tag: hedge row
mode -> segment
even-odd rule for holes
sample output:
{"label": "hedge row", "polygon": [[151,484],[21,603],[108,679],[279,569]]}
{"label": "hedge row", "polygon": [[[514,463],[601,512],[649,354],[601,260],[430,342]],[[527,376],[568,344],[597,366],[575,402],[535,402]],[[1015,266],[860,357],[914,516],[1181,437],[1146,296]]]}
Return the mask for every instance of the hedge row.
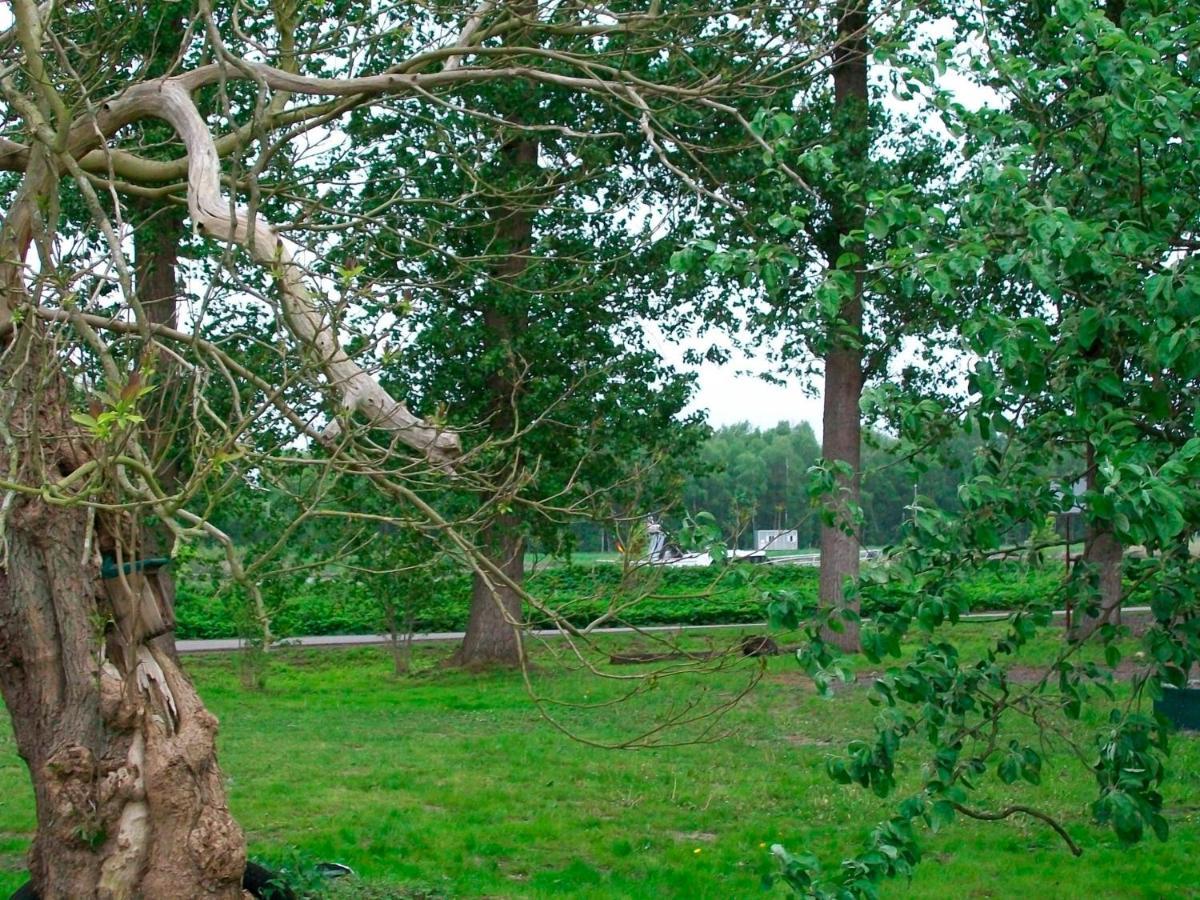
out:
{"label": "hedge row", "polygon": [[[818,576],[816,568],[786,566],[730,568],[723,575],[708,569],[642,569],[624,574],[617,564],[562,566],[541,571],[528,578],[529,593],[573,623],[584,626],[610,610],[612,604],[642,598],[619,614],[620,623],[638,625],[674,625],[731,624],[763,620],[766,591],[795,591],[803,601],[816,601]],[[381,593],[394,602],[402,618],[410,602],[416,632],[459,631],[465,627],[470,605],[470,576],[464,572],[414,586],[396,578],[380,587],[348,578],[292,579],[264,584],[262,588],[276,636],[378,633],[386,628]],[[178,586],[177,609],[179,638],[222,638],[248,632],[248,604],[237,590],[216,594],[185,571]],[[1033,571],[1014,566],[974,576],[960,586],[972,610],[1006,610],[1049,596],[1062,578],[1057,568]],[[534,625],[546,624],[544,616],[529,612]]]}
{"label": "hedge row", "polygon": [[[623,578],[620,566],[603,564],[591,567],[563,566],[534,573],[526,585],[532,596],[578,625],[586,624],[607,611],[611,604],[642,598],[621,614],[621,622],[640,625],[681,624],[725,624],[759,620],[764,616],[760,590],[792,590],[816,598],[817,570],[779,566],[755,575],[753,586],[742,573],[732,571],[719,579],[708,569],[672,569],[638,570]],[[272,632],[281,637],[379,632],[386,627],[382,600],[392,600],[403,620],[410,602],[417,632],[458,631],[465,627],[470,606],[470,575],[462,573],[414,586],[397,577],[382,587],[347,578],[295,579],[265,583],[261,588],[271,615]],[[177,587],[177,635],[182,638],[234,637],[248,625],[248,604],[239,590],[215,592],[185,573]],[[544,618],[531,611],[533,624],[545,624]]]}

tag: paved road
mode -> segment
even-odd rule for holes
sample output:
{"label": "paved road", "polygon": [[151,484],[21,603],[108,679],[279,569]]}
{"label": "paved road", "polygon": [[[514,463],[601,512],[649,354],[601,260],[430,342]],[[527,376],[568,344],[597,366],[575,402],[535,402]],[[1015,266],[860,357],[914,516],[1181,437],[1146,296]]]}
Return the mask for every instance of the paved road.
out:
{"label": "paved road", "polygon": [[[282,643],[286,645],[310,647],[335,647],[380,645],[390,642],[388,635],[358,635],[309,636],[285,639]],[[597,628],[591,634],[625,634],[639,632],[690,632],[729,629],[759,629],[767,627],[762,621],[728,625],[658,626],[640,628],[624,627]],[[239,650],[244,645],[239,639],[213,639],[209,640],[180,640],[175,643],[180,653],[226,652]],[[413,642],[445,642],[462,640],[464,631],[419,633],[413,636]],[[985,621],[1003,619],[1008,613],[998,611],[965,614],[962,619]],[[563,636],[556,628],[532,631],[536,637],[552,638]],[[1150,607],[1131,607],[1123,609],[1123,613],[1141,613],[1150,611]],[[1060,617],[1065,616],[1065,611],[1059,610],[1053,614]]]}
{"label": "paved road", "polygon": [[[389,635],[360,635],[310,636],[282,639],[281,645],[316,647],[366,646],[390,643]],[[590,634],[619,634],[641,632],[663,632],[698,631],[737,628],[759,628],[766,627],[764,622],[735,625],[702,625],[598,628],[593,630]],[[180,653],[226,652],[240,649],[244,643],[237,639],[213,639],[209,640],[178,640],[175,645]],[[465,631],[420,633],[413,635],[413,642],[439,642],[460,641],[465,635]],[[535,636],[550,638],[562,636],[562,632],[556,629],[541,629],[528,632]]]}

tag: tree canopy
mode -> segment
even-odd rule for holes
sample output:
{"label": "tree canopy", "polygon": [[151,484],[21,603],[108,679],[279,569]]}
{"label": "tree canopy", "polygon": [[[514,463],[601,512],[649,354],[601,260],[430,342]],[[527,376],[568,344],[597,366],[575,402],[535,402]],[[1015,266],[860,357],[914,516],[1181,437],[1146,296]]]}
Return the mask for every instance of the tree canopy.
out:
{"label": "tree canopy", "polygon": [[[782,880],[804,896],[873,896],[884,878],[909,874],[921,855],[917,827],[1029,814],[1075,844],[1035,803],[988,808],[982,783],[1041,782],[1042,742],[1065,741],[1097,779],[1092,815],[1125,842],[1168,834],[1160,787],[1168,772],[1169,732],[1149,702],[1186,683],[1200,653],[1200,572],[1187,547],[1200,525],[1200,201],[1196,191],[1200,9],[1150,0],[914,4],[783,0],[589,3],[441,2],[395,7],[343,2],[61,4],[14,0],[0,42],[0,683],[36,793],[39,829],[29,867],[43,897],[239,897],[246,842],[227,805],[214,747],[215,725],[174,654],[172,590],[159,553],[205,538],[225,548],[224,576],[243,585],[270,644],[257,580],[325,519],[340,523],[330,557],[354,555],[364,568],[426,567],[433,546],[476,574],[476,599],[516,636],[524,603],[561,628],[585,666],[608,678],[579,629],[522,586],[526,537],[551,541],[575,518],[633,521],[678,499],[693,505],[687,536],[714,551],[716,579],[726,575],[720,537],[752,526],[819,527],[824,560],[820,604],[781,594],[765,604],[775,623],[804,636],[796,660],[820,688],[851,672],[856,651],[874,668],[875,732],[828,761],[830,778],[893,796],[901,764],[921,771],[858,855],[838,865],[777,845]],[[725,429],[701,444],[701,423],[680,419],[690,378],[663,363],[645,327],[678,333],[697,321],[774,341],[794,371],[825,371],[826,413],[820,449],[810,428]],[[1079,506],[1087,549],[1054,592],[1014,610],[984,649],[958,640],[963,579],[1059,543],[1046,522]],[[1033,681],[1013,675],[1023,650],[1065,604],[1078,619]],[[1119,688],[1121,613],[1133,584],[1152,609],[1140,656]],[[859,572],[859,550],[875,530],[889,548],[881,564]],[[645,594],[652,578],[627,560],[621,587]],[[701,469],[685,495],[680,462],[695,449]],[[949,75],[988,98],[976,107],[947,85]],[[597,622],[615,618],[636,596],[619,595]],[[690,704],[662,726],[697,722]]]}

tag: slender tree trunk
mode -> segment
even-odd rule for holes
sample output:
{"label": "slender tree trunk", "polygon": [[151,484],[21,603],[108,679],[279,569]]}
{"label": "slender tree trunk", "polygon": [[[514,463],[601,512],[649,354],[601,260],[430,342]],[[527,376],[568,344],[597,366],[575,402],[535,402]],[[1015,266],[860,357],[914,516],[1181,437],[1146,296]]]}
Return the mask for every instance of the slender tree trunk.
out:
{"label": "slender tree trunk", "polygon": [[[819,598],[822,607],[842,608],[848,605],[857,610],[857,601],[848,604],[844,588],[847,581],[858,578],[860,567],[860,538],[858,529],[849,526],[849,509],[860,501],[861,427],[859,408],[862,386],[860,353],[852,351],[833,351],[826,359],[823,419],[822,456],[829,460],[845,462],[853,469],[854,475],[839,480],[839,495],[831,501],[837,520],[833,525],[822,523],[819,537],[820,547]],[[859,628],[857,622],[845,621],[841,631],[823,630],[822,637],[848,652],[859,650]]]}
{"label": "slender tree trunk", "polygon": [[415,627],[414,607],[411,601],[406,601],[403,626],[401,623],[399,611],[394,603],[389,602],[384,605],[385,621],[388,631],[393,664],[393,675],[397,678],[409,674],[412,666],[412,645]]}
{"label": "slender tree trunk", "polygon": [[[39,495],[6,495],[5,556],[0,571],[0,687],[10,714],[18,751],[27,764],[34,785],[38,829],[29,860],[33,882],[43,900],[94,898],[241,898],[240,881],[245,864],[244,837],[228,811],[214,746],[217,723],[159,638],[128,625],[100,572],[100,551],[123,530],[104,514],[46,503]],[[86,451],[69,413],[66,384],[57,371],[55,356],[35,322],[12,333],[0,377],[4,386],[8,448],[0,455],[0,478],[35,485],[65,476],[86,461]]]}
{"label": "slender tree trunk", "polygon": [[[462,645],[451,659],[451,664],[474,670],[497,666],[514,666],[520,664],[522,651],[521,634],[522,601],[520,595],[507,585],[477,574],[473,578],[472,598],[467,629]],[[515,584],[520,585],[524,582],[524,541],[517,521],[511,517],[501,517],[486,529],[481,542],[484,554]]]}
{"label": "slender tree trunk", "polygon": [[[1095,572],[1098,595],[1097,616],[1088,616],[1078,609],[1072,619],[1068,636],[1071,641],[1085,640],[1103,624],[1118,624],[1120,620],[1120,607],[1123,595],[1122,578],[1123,547],[1116,538],[1108,523],[1091,521],[1087,527],[1084,552],[1077,564],[1084,566],[1088,573]],[[1094,447],[1090,442],[1087,447],[1087,487],[1090,492],[1096,490],[1098,485],[1098,474]]]}
{"label": "slender tree trunk", "polygon": [[[863,261],[854,266],[854,294],[843,303],[837,322],[831,326],[825,361],[822,454],[827,461],[847,463],[854,474],[839,480],[839,493],[832,501],[836,521],[832,525],[823,523],[820,530],[819,600],[823,607],[841,608],[858,604],[848,603],[844,589],[845,583],[859,576],[860,533],[850,525],[848,510],[860,501],[861,421],[859,406],[863,385]],[[867,0],[840,0],[836,8],[838,44],[832,55],[835,102],[834,125],[840,139],[843,170],[852,170],[866,161],[869,145],[866,29],[868,24]],[[834,267],[843,251],[864,253],[862,246],[843,246],[843,237],[864,227],[864,210],[859,197],[834,198],[834,224],[832,244],[826,249],[829,264]],[[846,651],[857,651],[860,647],[858,623],[845,621],[842,631],[823,629],[823,637]]]}
{"label": "slender tree trunk", "polygon": [[408,668],[402,656],[401,647],[401,638],[398,619],[395,607],[390,601],[384,604],[385,621],[388,632],[389,644],[391,650],[393,665],[393,676],[397,678],[408,673]]}

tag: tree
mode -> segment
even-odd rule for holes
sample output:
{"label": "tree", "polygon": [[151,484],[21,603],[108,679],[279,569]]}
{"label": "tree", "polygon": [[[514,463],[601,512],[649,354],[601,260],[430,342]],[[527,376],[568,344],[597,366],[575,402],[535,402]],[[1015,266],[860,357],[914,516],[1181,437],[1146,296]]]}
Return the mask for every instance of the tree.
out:
{"label": "tree", "polygon": [[925,336],[922,363],[935,363],[934,337],[948,319],[937,288],[943,276],[914,258],[907,267],[880,264],[910,240],[907,232],[946,227],[947,221],[925,222],[946,183],[945,143],[910,115],[886,108],[882,84],[871,84],[871,58],[889,61],[930,16],[899,4],[874,10],[863,0],[830,3],[820,18],[830,34],[826,78],[777,95],[776,102],[748,114],[766,151],[749,163],[713,164],[714,177],[724,178],[727,193],[745,204],[733,213],[714,206],[701,237],[674,257],[675,268],[694,279],[703,267],[710,278],[738,284],[736,307],[723,292],[704,320],[734,330],[746,328],[756,343],[765,342],[784,372],[823,378],[822,460],[813,470],[811,497],[821,514],[821,600],[828,613],[827,640],[850,652],[858,649],[858,618],[852,593],[858,574],[862,537],[861,504],[864,389],[894,376],[903,381],[916,366],[897,374],[891,370],[906,336]]}
{"label": "tree", "polygon": [[[458,436],[437,421],[418,418],[380,382],[378,345],[362,325],[349,259],[333,279],[321,261],[376,224],[370,209],[324,204],[321,181],[305,182],[305,153],[325,156],[314,167],[335,174],[343,146],[320,130],[388,97],[404,97],[414,110],[437,108],[486,84],[550,84],[572,96],[610,98],[648,143],[661,144],[677,109],[732,118],[723,92],[770,91],[753,64],[729,74],[714,47],[745,29],[724,5],[663,12],[657,4],[608,16],[577,6],[538,9],[526,17],[508,6],[422,8],[406,20],[343,4],[326,4],[312,17],[290,2],[228,14],[203,3],[185,25],[179,60],[160,78],[130,59],[128,35],[142,23],[141,8],[105,4],[64,7],[19,0],[0,42],[4,63],[0,168],[10,173],[0,237],[1,486],[0,683],[35,789],[39,828],[30,862],[35,885],[43,897],[237,897],[244,863],[244,840],[227,808],[212,741],[217,727],[170,652],[171,609],[140,537],[152,516],[178,541],[206,533],[225,544],[231,576],[255,591],[254,574],[207,513],[224,484],[257,476],[261,466],[289,464],[362,477],[400,501],[498,583],[508,576],[421,496],[428,485],[469,474]],[[203,297],[174,327],[149,315],[129,271],[127,195],[180,199],[185,195]],[[189,374],[186,467],[174,485],[158,475],[144,405],[161,387],[164,357]],[[765,20],[790,26],[798,59],[808,54],[803,10],[763,3]],[[167,160],[145,153],[149,120],[165,123],[173,133]],[[536,34],[528,47],[509,47],[496,39],[519,25]],[[257,328],[227,341],[220,327],[249,317]],[[370,288],[399,298],[403,282],[376,278]],[[247,314],[258,299],[275,311],[274,323]],[[456,136],[449,132],[429,153],[453,156]],[[694,59],[684,37],[699,31],[706,41]],[[563,50],[543,51],[551,36],[568,39]],[[626,69],[621,59],[662,60]]]}
{"label": "tree", "polygon": [[[506,574],[503,583],[475,572],[471,615],[464,642],[450,662],[472,668],[520,664],[524,556],[530,541],[555,550],[571,518],[604,516],[603,506],[630,481],[648,488],[687,457],[697,424],[675,420],[687,400],[691,381],[668,367],[646,345],[643,324],[662,289],[662,242],[627,220],[629,210],[646,201],[645,179],[632,173],[648,166],[645,138],[628,134],[624,114],[601,101],[584,103],[554,86],[498,85],[475,90],[470,115],[451,108],[416,125],[402,109],[383,122],[378,110],[367,125],[373,133],[388,127],[413,148],[403,171],[420,195],[385,217],[389,237],[375,237],[363,277],[400,267],[414,286],[411,305],[392,334],[397,349],[387,370],[416,397],[448,407],[447,415],[489,474],[442,503],[477,519],[475,541]],[[364,160],[372,173],[367,202],[383,206],[396,187],[394,154]],[[457,149],[453,164],[422,158],[423,149],[449,127],[472,138]],[[602,138],[556,133],[537,120],[568,108]],[[453,207],[439,201],[446,193],[465,198]],[[437,233],[438,252],[428,253],[428,234]],[[654,502],[655,490],[642,490],[644,501]]]}
{"label": "tree", "polygon": [[692,512],[706,511],[714,516],[723,533],[743,547],[752,548],[755,519],[764,528],[796,530],[801,547],[816,545],[816,524],[810,513],[805,479],[807,471],[819,458],[819,445],[809,425],[791,426],[784,422],[765,432],[743,424],[718,428],[701,447],[699,470],[688,478],[683,497],[686,508]]}
{"label": "tree", "polygon": [[[1200,215],[1194,192],[1178,188],[1197,177],[1192,153],[1200,91],[1190,50],[1197,39],[1196,10],[1188,6],[1007,3],[953,8],[960,44],[932,50],[926,73],[951,64],[996,91],[998,102],[972,112],[929,76],[918,76],[962,143],[962,176],[946,214],[959,226],[951,242],[932,230],[909,248],[947,275],[941,292],[958,306],[962,320],[956,336],[966,373],[966,392],[896,391],[888,400],[904,454],[920,456],[931,435],[955,433],[980,437],[955,510],[917,506],[887,567],[862,585],[865,598],[880,590],[906,599],[895,612],[880,612],[862,631],[863,651],[874,664],[900,655],[900,639],[917,633],[922,643],[911,660],[894,661],[872,689],[881,707],[873,740],[855,742],[828,766],[833,778],[891,795],[901,760],[924,763],[920,785],[898,801],[894,817],[872,829],[864,852],[830,873],[815,859],[776,848],[787,882],[804,895],[874,896],[883,878],[909,874],[921,856],[916,827],[940,829],[961,816],[993,821],[1023,814],[1052,827],[1074,854],[1081,852],[1067,830],[1031,803],[982,808],[972,798],[984,779],[1041,784],[1042,742],[1068,742],[1097,779],[1091,815],[1128,846],[1148,834],[1168,838],[1161,786],[1169,774],[1170,729],[1149,701],[1185,681],[1200,652],[1196,565],[1183,546],[1200,525],[1200,442],[1195,433],[1198,325],[1195,237]],[[957,581],[1031,549],[1045,519],[1079,501],[1093,537],[1108,532],[1116,545],[1145,547],[1148,560],[1123,564],[1130,582],[1109,582],[1115,555],[1097,551],[1084,556],[1052,594],[1017,609],[983,653],[970,652],[955,637]],[[1035,636],[1055,626],[1052,611],[1066,602],[1091,621],[1028,681],[1011,668]],[[1135,584],[1153,610],[1126,683],[1117,675],[1127,631],[1113,617]],[[818,639],[801,656],[817,677],[828,675],[835,658]],[[1080,496],[1062,488],[1087,476]]]}
{"label": "tree", "polygon": [[[824,358],[822,456],[826,462],[840,468],[828,519],[821,523],[820,602],[835,610],[850,605],[844,593],[847,580],[857,580],[859,569],[861,525],[855,520],[861,497],[862,428],[859,407],[864,381],[864,315],[865,253],[861,235],[866,219],[863,196],[865,184],[831,200],[830,231],[824,250],[829,267],[846,273],[850,282],[829,327]],[[853,178],[864,170],[870,150],[868,74],[868,28],[870,17],[867,0],[840,0],[835,6],[837,41],[831,57],[834,94],[832,132],[837,135],[835,164]],[[825,638],[852,652],[859,647],[857,620],[847,617],[829,629]],[[844,268],[838,263],[844,253],[856,257]]]}

